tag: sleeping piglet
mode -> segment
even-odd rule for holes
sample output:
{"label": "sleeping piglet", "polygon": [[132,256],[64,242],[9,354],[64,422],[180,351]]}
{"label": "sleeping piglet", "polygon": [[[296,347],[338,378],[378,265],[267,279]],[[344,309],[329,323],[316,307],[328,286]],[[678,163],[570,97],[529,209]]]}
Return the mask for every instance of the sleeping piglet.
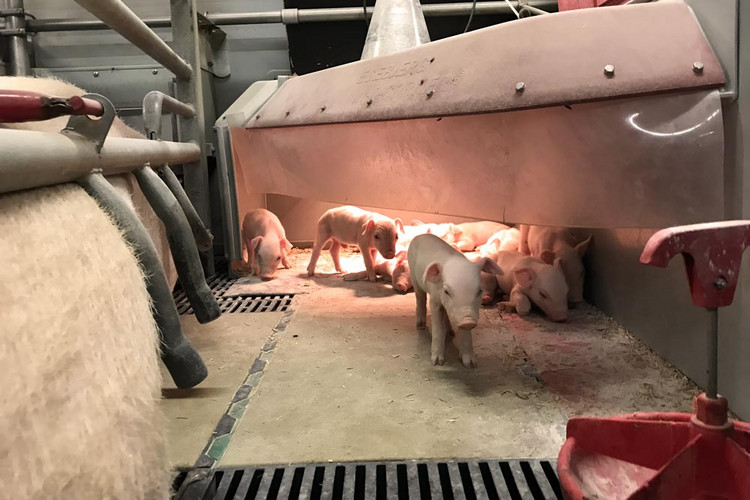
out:
{"label": "sleeping piglet", "polygon": [[538,306],[552,321],[567,321],[567,301],[568,287],[562,271],[562,265],[559,258],[554,260],[552,266],[534,257],[524,255],[518,252],[502,251],[497,254],[496,263],[505,270],[505,274],[496,279],[503,293],[510,296],[508,302],[501,302],[498,306],[510,306],[520,315],[527,315],[530,311],[532,302]]}
{"label": "sleeping piglet", "polygon": [[457,224],[454,234],[455,242],[460,250],[466,252],[472,251],[477,247],[486,243],[494,235],[500,231],[509,229],[508,226],[500,223],[488,221],[481,221],[477,222],[472,222]]}
{"label": "sleeping piglet", "polygon": [[550,227],[521,225],[520,252],[536,257],[551,265],[556,258],[561,259],[563,272],[569,287],[568,300],[572,305],[583,301],[583,289],[585,277],[585,268],[581,260],[586,252],[592,237],[590,236],[581,243],[577,243],[568,229],[557,227]]}
{"label": "sleeping piglet", "polygon": [[266,209],[256,209],[250,211],[245,215],[242,226],[242,240],[246,251],[245,260],[251,273],[264,279],[272,279],[280,263],[287,269],[291,267],[287,259],[286,252],[292,248],[291,244],[286,238],[284,228],[276,215]]}
{"label": "sleeping piglet", "polygon": [[490,257],[494,259],[498,251],[519,251],[520,231],[516,228],[506,228],[508,229],[501,230],[491,236],[484,245],[482,245],[477,249],[480,255]]}
{"label": "sleeping piglet", "polygon": [[[397,253],[395,258],[390,260],[386,260],[376,255],[374,262],[373,269],[376,275],[391,278],[392,288],[398,292],[405,293],[412,289],[411,275],[406,250],[402,250]],[[351,273],[344,276],[344,281],[353,281],[367,279],[367,271]]]}
{"label": "sleeping piglet", "polygon": [[446,335],[452,328],[456,333],[461,361],[466,368],[476,366],[472,343],[472,331],[477,325],[481,297],[480,280],[480,270],[495,275],[502,275],[502,271],[492,259],[483,258],[475,263],[470,262],[463,254],[435,235],[427,234],[415,237],[408,248],[408,260],[412,275],[412,281],[416,297],[417,328],[421,329],[426,327],[426,301],[429,293],[432,321],[431,360],[433,364],[443,365]]}
{"label": "sleeping piglet", "polygon": [[373,268],[375,255],[378,251],[385,259],[393,259],[396,255],[396,248],[399,232],[403,233],[403,225],[400,219],[391,219],[380,214],[363,210],[353,206],[343,206],[328,210],[320,217],[310,262],[307,269],[309,276],[314,276],[316,264],[323,247],[328,241],[332,240],[330,251],[335,268],[337,272],[342,273],[339,256],[341,245],[358,245],[364,260],[367,276],[370,281],[377,281],[376,274]]}

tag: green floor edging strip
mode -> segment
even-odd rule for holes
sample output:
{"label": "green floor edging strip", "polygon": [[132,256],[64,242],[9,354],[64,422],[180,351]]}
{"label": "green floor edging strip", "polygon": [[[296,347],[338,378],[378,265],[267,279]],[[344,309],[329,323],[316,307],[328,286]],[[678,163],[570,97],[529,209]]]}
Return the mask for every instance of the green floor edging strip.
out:
{"label": "green floor edging strip", "polygon": [[[249,370],[248,374],[236,392],[231,402],[217,424],[211,437],[195,463],[194,469],[210,469],[216,466],[224,455],[238,426],[248,406],[250,396],[259,385],[266,370],[274,354],[279,336],[283,334],[293,318],[295,309],[289,309],[283,315],[275,327]],[[199,478],[206,474],[188,475]]]}

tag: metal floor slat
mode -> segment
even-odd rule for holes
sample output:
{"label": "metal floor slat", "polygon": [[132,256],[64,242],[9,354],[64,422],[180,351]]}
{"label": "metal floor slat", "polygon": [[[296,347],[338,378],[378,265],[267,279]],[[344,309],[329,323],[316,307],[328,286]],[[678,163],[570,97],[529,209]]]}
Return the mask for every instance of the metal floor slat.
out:
{"label": "metal floor slat", "polygon": [[[216,263],[216,274],[211,278],[207,280],[207,284],[214,294],[219,304],[221,310],[223,314],[244,313],[285,312],[290,308],[294,294],[256,294],[246,294],[234,296],[227,296],[226,293],[237,280],[229,277],[225,263]],[[179,315],[190,315],[194,314],[184,291],[178,284],[173,292],[173,298]]]}
{"label": "metal floor slat", "polygon": [[555,471],[556,460],[471,460],[431,461],[427,460],[274,466],[252,466],[245,468],[214,469],[204,480],[182,485],[176,497],[180,500],[209,500],[296,499],[312,500],[327,499],[436,499],[475,499],[548,500],[561,499]]}

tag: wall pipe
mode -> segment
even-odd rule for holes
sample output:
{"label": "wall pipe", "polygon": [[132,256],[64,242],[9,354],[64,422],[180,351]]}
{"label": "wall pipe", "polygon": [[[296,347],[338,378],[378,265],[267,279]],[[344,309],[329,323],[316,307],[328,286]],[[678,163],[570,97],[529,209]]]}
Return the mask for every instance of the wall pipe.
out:
{"label": "wall pipe", "polygon": [[72,133],[67,134],[8,129],[0,129],[0,177],[0,193],[74,181],[96,169],[107,175],[129,172],[148,163],[154,166],[188,164],[198,161],[202,152],[197,144],[109,137],[99,153],[90,140]]}
{"label": "wall pipe", "polygon": [[[178,388],[187,389],[195,386],[205,379],[208,373],[204,362],[183,333],[175,304],[155,248],[144,226],[114,188],[100,173],[91,173],[79,179],[78,183],[91,197],[95,199],[101,208],[110,215],[123,233],[125,239],[134,249],[144,274],[148,291],[153,303],[155,320],[160,334],[163,361]],[[121,332],[123,336],[130,332]]]}
{"label": "wall pipe", "polygon": [[193,72],[191,66],[176,53],[120,0],[74,0],[80,5],[102,21],[108,26],[119,33],[137,47],[162,65],[182,80],[189,80]]}
{"label": "wall pipe", "polygon": [[156,214],[164,224],[170,249],[180,281],[190,304],[199,323],[204,324],[212,321],[221,316],[220,307],[206,281],[195,240],[192,236],[190,225],[178,201],[171,191],[154,171],[148,165],[134,171],[134,175],[144,195]]}
{"label": "wall pipe", "polygon": [[5,29],[15,32],[10,35],[9,48],[9,56],[11,69],[11,73],[15,76],[25,76],[31,74],[31,68],[28,44],[26,38],[26,23],[24,11],[24,4],[23,0],[5,0],[4,4],[4,8],[10,10],[17,11],[17,13],[6,17],[6,24]]}
{"label": "wall pipe", "polygon": [[[295,9],[286,9],[274,11],[216,14],[206,13],[205,17],[215,25],[288,24],[346,21],[360,21],[364,19],[364,9],[360,7],[346,7],[344,8]],[[100,30],[107,29],[107,25],[99,21],[60,19],[27,20],[27,30],[33,32],[70,31]],[[422,4],[424,17],[468,16],[471,9],[471,3]],[[510,15],[512,11],[505,1],[478,1],[474,15]],[[517,8],[528,5],[549,11],[557,11],[557,0],[531,0],[523,4],[514,0]],[[149,28],[165,28],[171,26],[170,17],[157,17],[143,20]],[[368,18],[372,16],[374,7],[367,7]]]}

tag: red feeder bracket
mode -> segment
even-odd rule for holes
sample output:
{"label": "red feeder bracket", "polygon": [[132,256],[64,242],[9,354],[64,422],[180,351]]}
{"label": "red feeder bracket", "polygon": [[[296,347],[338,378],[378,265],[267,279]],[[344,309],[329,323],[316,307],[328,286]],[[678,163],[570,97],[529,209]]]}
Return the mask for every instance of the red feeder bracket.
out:
{"label": "red feeder bracket", "polygon": [[102,116],[104,112],[102,105],[93,99],[77,96],[66,98],[51,97],[39,93],[19,90],[0,90],[0,123],[10,123],[45,120],[66,115],[79,115]]}
{"label": "red feeder bracket", "polygon": [[727,419],[727,399],[717,394],[718,324],[718,308],[732,303],[739,276],[742,253],[750,244],[750,221],[729,221],[669,228],[655,233],[646,245],[640,259],[643,264],[665,267],[676,254],[683,254],[693,303],[710,312],[709,343],[709,380],[707,392],[694,398],[694,414],[670,413],[637,413],[609,418],[573,418],[567,423],[567,438],[558,456],[558,472],[565,497],[572,500],[595,498],[608,499],[750,499],[750,424]]}

